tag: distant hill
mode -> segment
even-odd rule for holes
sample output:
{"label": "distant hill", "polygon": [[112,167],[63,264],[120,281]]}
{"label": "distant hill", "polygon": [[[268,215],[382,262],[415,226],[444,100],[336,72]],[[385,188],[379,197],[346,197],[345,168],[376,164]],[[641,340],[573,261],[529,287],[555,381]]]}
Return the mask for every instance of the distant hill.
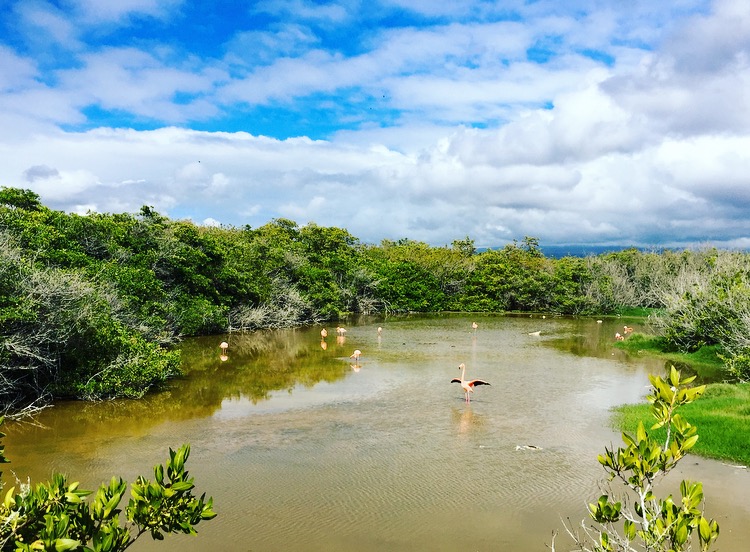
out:
{"label": "distant hill", "polygon": [[[568,245],[540,245],[540,248],[546,257],[553,258],[560,258],[568,256],[580,257],[584,257],[592,255],[599,255],[605,253],[621,251],[630,247],[618,246],[594,245],[580,245],[570,244]],[[647,250],[644,248],[635,248],[643,251]]]}
{"label": "distant hill", "polygon": [[[540,245],[539,248],[546,257],[551,258],[562,258],[567,256],[578,257],[595,256],[605,253],[621,251],[635,246],[595,245],[585,245],[567,244],[565,245]],[[482,252],[491,249],[502,249],[502,247],[478,247],[476,252]],[[652,251],[656,249],[652,247],[648,248],[634,247],[641,251]]]}

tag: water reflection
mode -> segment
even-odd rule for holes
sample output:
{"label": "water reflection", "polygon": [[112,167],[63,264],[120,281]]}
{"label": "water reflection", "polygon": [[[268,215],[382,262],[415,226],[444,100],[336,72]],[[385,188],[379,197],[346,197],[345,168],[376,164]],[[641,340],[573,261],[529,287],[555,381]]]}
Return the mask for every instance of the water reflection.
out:
{"label": "water reflection", "polygon": [[[311,388],[322,382],[333,383],[350,373],[349,364],[331,355],[316,354],[316,349],[310,347],[310,333],[305,331],[270,331],[228,336],[218,345],[222,354],[216,355],[216,337],[188,339],[181,345],[183,364],[189,368],[187,376],[171,380],[164,389],[153,392],[141,400],[116,400],[93,403],[81,402],[63,402],[40,413],[31,425],[27,422],[7,422],[8,437],[19,436],[23,442],[19,444],[19,448],[37,440],[44,440],[51,432],[62,439],[90,432],[105,435],[107,440],[123,436],[146,435],[151,428],[167,422],[177,422],[214,416],[223,409],[237,411],[239,405],[246,405],[244,410],[269,400],[277,392],[293,393],[295,389]],[[79,439],[72,447],[85,457],[89,453],[86,439]]]}
{"label": "water reflection", "polygon": [[454,424],[459,435],[466,435],[473,432],[480,431],[486,422],[483,415],[475,413],[470,405],[466,405],[462,410],[455,407],[452,408],[452,416]]}

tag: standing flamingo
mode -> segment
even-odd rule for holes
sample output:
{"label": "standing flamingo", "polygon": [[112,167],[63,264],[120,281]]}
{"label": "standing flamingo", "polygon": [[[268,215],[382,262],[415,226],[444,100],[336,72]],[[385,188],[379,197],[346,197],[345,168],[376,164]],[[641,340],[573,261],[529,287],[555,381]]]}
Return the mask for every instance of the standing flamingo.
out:
{"label": "standing flamingo", "polygon": [[321,339],[325,339],[328,335],[327,329],[326,328],[322,328],[320,333],[321,337]]}
{"label": "standing flamingo", "polygon": [[360,350],[358,350],[358,349],[354,351],[352,355],[350,355],[350,358],[353,358],[355,361],[355,363],[358,363],[361,355],[362,354]]}
{"label": "standing flamingo", "polygon": [[465,375],[466,367],[464,363],[461,363],[458,368],[462,371],[461,378],[453,378],[450,383],[459,383],[464,390],[465,394],[465,400],[468,404],[470,401],[470,393],[473,393],[473,387],[479,385],[489,385],[491,384],[483,380],[477,379],[465,381]]}
{"label": "standing flamingo", "polygon": [[220,359],[223,363],[224,362],[228,359],[227,350],[229,346],[227,342],[223,341],[222,341],[219,346],[221,350]]}

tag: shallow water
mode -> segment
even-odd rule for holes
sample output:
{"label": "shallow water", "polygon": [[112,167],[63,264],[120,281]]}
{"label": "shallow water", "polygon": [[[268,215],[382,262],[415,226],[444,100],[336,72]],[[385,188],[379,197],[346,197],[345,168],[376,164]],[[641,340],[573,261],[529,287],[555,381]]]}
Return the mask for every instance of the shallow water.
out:
{"label": "shallow water", "polygon": [[[333,327],[323,344],[317,328],[229,336],[228,360],[219,359],[218,338],[189,340],[182,349],[190,374],[142,401],[116,401],[94,404],[64,403],[40,413],[37,426],[6,424],[6,450],[12,462],[4,471],[37,481],[57,470],[69,473],[90,489],[116,473],[131,480],[138,474],[150,475],[154,464],[165,461],[168,448],[191,442],[190,471],[198,483],[198,490],[214,497],[218,518],[198,526],[198,537],[172,536],[165,544],[141,540],[131,550],[376,551],[545,550],[556,530],[558,550],[569,550],[562,520],[570,517],[576,524],[586,517],[586,502],[596,500],[604,474],[595,457],[620,437],[608,427],[610,406],[641,400],[647,391],[648,374],[664,370],[663,362],[629,356],[611,346],[622,321],[530,317],[444,315],[364,320],[347,327],[346,338],[336,337]],[[725,552],[745,551],[750,537],[749,471],[689,456],[666,488],[684,478],[704,481],[708,514],[721,521],[720,549]],[[492,384],[477,388],[470,404],[465,404],[460,386],[450,383],[462,361],[467,364],[467,378],[484,378]],[[364,354],[357,365],[348,357],[356,347]],[[516,450],[520,444],[539,448]]]}

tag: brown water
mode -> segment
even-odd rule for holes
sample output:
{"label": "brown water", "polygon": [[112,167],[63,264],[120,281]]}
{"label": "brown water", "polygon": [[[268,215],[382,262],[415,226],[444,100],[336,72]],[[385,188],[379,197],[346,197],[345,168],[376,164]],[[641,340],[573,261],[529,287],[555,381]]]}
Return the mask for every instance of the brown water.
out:
{"label": "brown water", "polygon": [[[36,425],[5,424],[7,452],[12,462],[4,473],[38,481],[58,469],[91,488],[117,474],[131,480],[138,474],[150,476],[153,465],[165,461],[168,448],[191,442],[190,471],[198,483],[198,490],[214,497],[217,519],[198,526],[198,537],[172,536],[163,544],[141,539],[132,550],[341,551],[544,551],[557,530],[557,551],[570,549],[562,521],[568,517],[576,523],[586,517],[586,503],[597,499],[604,472],[595,458],[607,446],[620,443],[619,435],[608,427],[610,406],[641,400],[647,391],[649,373],[663,372],[664,362],[631,357],[612,347],[614,334],[624,321],[525,317],[448,315],[364,320],[347,327],[346,338],[337,338],[332,327],[323,349],[318,328],[189,340],[182,349],[189,375],[143,400],[60,404],[41,413]],[[750,538],[749,470],[688,456],[666,484],[671,493],[681,478],[704,481],[708,514],[721,521],[720,549],[725,552],[745,552]],[[492,385],[477,388],[471,404],[464,404],[461,387],[450,383],[462,361],[467,365],[467,378],[486,378]],[[229,340],[228,361],[220,360],[220,340]],[[364,353],[357,366],[348,357],[356,348]],[[517,445],[535,445],[535,450],[516,450]]]}

